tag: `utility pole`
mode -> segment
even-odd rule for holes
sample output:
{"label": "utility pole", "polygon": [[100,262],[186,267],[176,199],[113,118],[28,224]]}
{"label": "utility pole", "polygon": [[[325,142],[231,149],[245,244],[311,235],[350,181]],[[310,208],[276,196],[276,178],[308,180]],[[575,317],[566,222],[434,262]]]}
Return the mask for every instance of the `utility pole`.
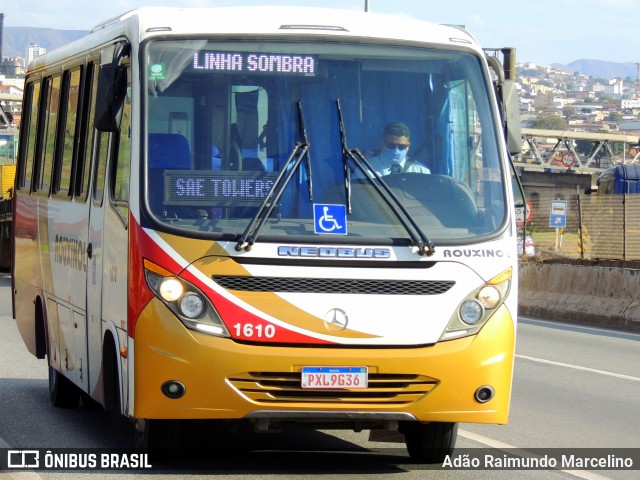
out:
{"label": "utility pole", "polygon": [[636,94],[640,99],[640,62],[639,62],[637,63],[636,64],[637,70],[636,89]]}
{"label": "utility pole", "polygon": [[369,0],[365,0],[364,11],[367,12],[369,11]]}
{"label": "utility pole", "polygon": [[3,31],[4,17],[4,13],[0,13],[0,64],[2,63],[3,59]]}

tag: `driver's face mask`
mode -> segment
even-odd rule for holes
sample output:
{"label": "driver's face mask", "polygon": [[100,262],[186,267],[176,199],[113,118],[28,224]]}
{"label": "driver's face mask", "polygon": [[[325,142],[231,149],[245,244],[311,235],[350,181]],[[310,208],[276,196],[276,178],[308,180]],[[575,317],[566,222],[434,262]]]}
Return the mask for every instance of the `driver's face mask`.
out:
{"label": "driver's face mask", "polygon": [[407,149],[402,150],[397,146],[393,148],[386,147],[383,152],[383,156],[388,160],[395,164],[399,164],[403,163],[406,158],[407,154]]}

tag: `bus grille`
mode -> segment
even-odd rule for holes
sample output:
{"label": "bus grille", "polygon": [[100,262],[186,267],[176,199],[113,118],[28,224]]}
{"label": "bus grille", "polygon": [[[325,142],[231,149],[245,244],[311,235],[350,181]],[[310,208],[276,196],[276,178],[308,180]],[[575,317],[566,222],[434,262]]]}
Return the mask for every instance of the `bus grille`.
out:
{"label": "bus grille", "polygon": [[412,295],[436,295],[445,293],[455,285],[454,281],[437,280],[433,281],[411,280],[352,279],[302,278],[241,276],[229,276],[217,275],[212,277],[214,281],[224,288],[229,290],[259,292],[279,292],[357,294]]}
{"label": "bus grille", "polygon": [[301,384],[301,374],[297,372],[250,372],[237,375],[229,379],[230,384],[238,391],[253,401],[265,404],[310,403],[339,403],[341,406],[347,404],[394,405],[410,404],[421,399],[437,386],[438,380],[426,376],[410,374],[369,374],[368,381],[368,387],[364,389],[347,389],[325,390],[302,389]]}

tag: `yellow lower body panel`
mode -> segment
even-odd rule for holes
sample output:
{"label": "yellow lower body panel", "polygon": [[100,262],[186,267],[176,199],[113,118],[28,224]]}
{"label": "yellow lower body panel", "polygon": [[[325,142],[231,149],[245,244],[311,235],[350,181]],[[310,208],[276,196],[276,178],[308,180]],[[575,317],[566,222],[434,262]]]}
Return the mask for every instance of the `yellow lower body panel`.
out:
{"label": "yellow lower body panel", "polygon": [[[505,306],[501,307],[477,335],[419,348],[375,348],[287,347],[239,344],[230,339],[218,338],[189,330],[155,298],[140,316],[136,325],[135,348],[134,416],[138,418],[177,419],[241,419],[257,411],[284,412],[320,412],[319,418],[330,418],[331,412],[391,413],[409,414],[420,421],[486,423],[505,424],[508,418],[515,340],[514,321]],[[300,372],[303,366],[368,366],[369,381],[367,389],[325,390],[310,390],[300,388]],[[160,388],[169,380],[180,381],[185,387],[185,395],[176,399],[167,398]],[[496,393],[486,404],[475,401],[474,394],[480,386],[491,386]]]}

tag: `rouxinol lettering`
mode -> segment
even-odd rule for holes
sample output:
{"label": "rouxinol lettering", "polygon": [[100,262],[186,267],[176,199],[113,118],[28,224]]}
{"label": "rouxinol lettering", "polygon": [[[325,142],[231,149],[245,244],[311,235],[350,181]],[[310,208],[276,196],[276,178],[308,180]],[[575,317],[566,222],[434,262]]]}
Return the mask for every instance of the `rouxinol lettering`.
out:
{"label": "rouxinol lettering", "polygon": [[485,258],[503,258],[508,256],[505,252],[501,250],[485,249],[446,249],[442,251],[445,258],[478,258],[476,257]]}
{"label": "rouxinol lettering", "polygon": [[81,271],[86,272],[86,242],[85,242],[58,234],[56,234],[54,246],[54,262],[64,266],[72,268]]}

